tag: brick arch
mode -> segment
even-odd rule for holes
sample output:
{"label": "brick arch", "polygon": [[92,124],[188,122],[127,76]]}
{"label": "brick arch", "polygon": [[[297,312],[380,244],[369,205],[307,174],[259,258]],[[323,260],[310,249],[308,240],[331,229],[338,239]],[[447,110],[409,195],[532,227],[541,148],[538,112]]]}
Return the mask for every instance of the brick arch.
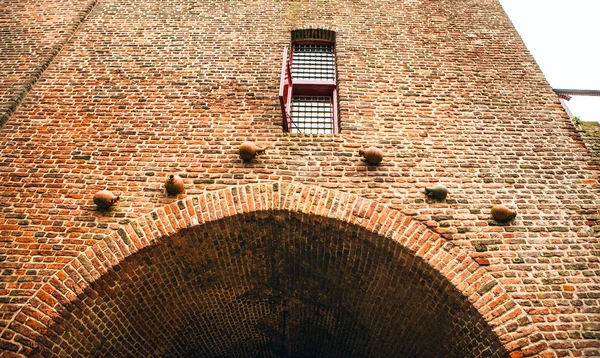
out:
{"label": "brick arch", "polygon": [[80,298],[87,294],[87,289],[105,275],[139,251],[156,246],[181,231],[209,225],[218,225],[220,220],[266,212],[281,212],[305,215],[316,220],[347,223],[380,237],[398,244],[425,262],[454,286],[472,305],[492,329],[507,350],[515,357],[533,355],[545,349],[536,343],[541,337],[529,318],[497,281],[475,262],[466,250],[454,245],[414,220],[377,202],[339,191],[293,183],[284,182],[233,187],[186,198],[157,209],[127,224],[78,256],[52,277],[15,315],[8,327],[3,331],[2,344],[4,349],[24,355],[29,355],[36,352],[48,334],[70,315],[66,307],[84,305]]}

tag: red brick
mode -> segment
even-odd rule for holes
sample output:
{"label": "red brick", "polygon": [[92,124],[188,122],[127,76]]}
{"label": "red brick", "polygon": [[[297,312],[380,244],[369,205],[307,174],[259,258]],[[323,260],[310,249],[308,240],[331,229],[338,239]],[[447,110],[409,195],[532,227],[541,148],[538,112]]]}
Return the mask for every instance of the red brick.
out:
{"label": "red brick", "polygon": [[[20,308],[28,304],[60,322],[58,299],[72,312],[62,311],[69,319],[98,328],[107,322],[86,322],[106,293],[157,263],[143,254],[153,246],[186,243],[185,229],[195,223],[219,231],[227,221],[231,235],[244,235],[235,222],[280,212],[253,240],[279,229],[283,236],[311,229],[302,222],[290,224],[289,216],[306,212],[305,222],[338,226],[381,233],[371,244],[389,249],[385,257],[354,258],[364,267],[380,267],[377,260],[417,267],[424,258],[456,286],[437,278],[441,293],[453,289],[481,303],[480,311],[497,332],[511,332],[505,346],[521,341],[569,341],[573,346],[593,348],[594,339],[583,324],[595,310],[599,213],[598,164],[581,138],[591,138],[593,131],[572,125],[497,1],[428,1],[314,2],[232,1],[216,6],[211,2],[149,1],[113,2],[48,0],[34,4],[8,0],[0,18],[9,40],[1,41],[0,112],[0,178],[1,328],[15,321]],[[283,135],[277,96],[280,55],[293,29],[312,26],[336,29],[341,135]],[[315,273],[314,262],[327,262],[318,231],[302,245],[321,245],[298,260],[298,272]],[[266,154],[250,162],[241,162],[235,150],[244,139],[270,146]],[[247,252],[263,253],[266,242],[222,254],[233,261],[232,272],[253,272],[243,259]],[[489,208],[496,202],[517,205],[518,217],[502,225],[490,219]],[[121,194],[121,201],[106,211],[97,211],[90,198],[104,188]],[[187,190],[177,198],[164,195],[163,182],[170,172],[184,176]],[[357,157],[357,149],[376,144],[386,155],[380,166],[367,166]],[[424,197],[423,188],[438,182],[450,188],[446,201],[436,202]],[[477,288],[493,279],[499,283],[493,297],[477,294]],[[52,352],[66,357],[79,348],[76,344]],[[130,294],[156,289],[136,281]],[[46,282],[52,282],[64,295],[50,296]],[[34,343],[21,336],[25,353]],[[81,336],[82,351],[93,345]],[[121,314],[116,305],[115,312],[102,312],[111,318]],[[536,334],[541,329],[555,332],[557,336]],[[190,257],[203,263],[203,251]],[[156,272],[156,278],[169,283],[169,277]],[[388,302],[383,288],[379,308]],[[367,275],[370,284],[388,287]],[[135,305],[136,312],[147,312],[149,308]],[[407,247],[419,257],[404,256]],[[140,267],[121,267],[133,260]],[[227,301],[216,293],[214,301]]]}

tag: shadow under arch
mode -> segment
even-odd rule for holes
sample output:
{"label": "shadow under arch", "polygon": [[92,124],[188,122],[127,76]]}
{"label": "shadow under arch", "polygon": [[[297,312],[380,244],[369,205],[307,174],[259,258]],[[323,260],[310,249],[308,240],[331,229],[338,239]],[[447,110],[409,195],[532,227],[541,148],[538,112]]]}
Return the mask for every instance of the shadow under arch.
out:
{"label": "shadow under arch", "polygon": [[530,343],[527,338],[536,333],[529,324],[529,319],[504,291],[501,286],[461,250],[418,223],[378,203],[345,193],[296,184],[272,183],[230,188],[185,199],[154,211],[127,225],[78,257],[49,281],[16,316],[8,328],[15,332],[13,342],[20,343],[20,353],[29,355],[110,356],[341,356],[430,356],[483,357],[506,356],[508,351],[516,351]]}

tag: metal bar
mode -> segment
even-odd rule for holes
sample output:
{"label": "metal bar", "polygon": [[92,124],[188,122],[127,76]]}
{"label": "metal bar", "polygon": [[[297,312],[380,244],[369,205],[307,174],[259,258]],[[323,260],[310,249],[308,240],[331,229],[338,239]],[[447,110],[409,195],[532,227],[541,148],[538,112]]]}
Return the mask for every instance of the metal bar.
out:
{"label": "metal bar", "polygon": [[600,96],[600,90],[595,90],[573,89],[559,89],[553,88],[553,90],[556,94],[561,95],[568,95],[587,96]]}

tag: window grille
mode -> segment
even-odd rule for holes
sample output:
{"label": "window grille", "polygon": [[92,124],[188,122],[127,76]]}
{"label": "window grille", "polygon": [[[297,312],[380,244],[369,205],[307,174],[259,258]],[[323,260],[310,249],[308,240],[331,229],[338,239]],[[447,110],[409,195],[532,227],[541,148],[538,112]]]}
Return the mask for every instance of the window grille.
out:
{"label": "window grille", "polygon": [[333,46],[329,44],[295,44],[292,59],[292,71],[293,79],[322,80],[335,80],[335,70],[334,63]]}
{"label": "window grille", "polygon": [[331,101],[331,97],[323,96],[294,96],[292,100],[292,115],[294,126],[289,130],[293,133],[322,134],[333,133],[332,113],[333,107]]}

